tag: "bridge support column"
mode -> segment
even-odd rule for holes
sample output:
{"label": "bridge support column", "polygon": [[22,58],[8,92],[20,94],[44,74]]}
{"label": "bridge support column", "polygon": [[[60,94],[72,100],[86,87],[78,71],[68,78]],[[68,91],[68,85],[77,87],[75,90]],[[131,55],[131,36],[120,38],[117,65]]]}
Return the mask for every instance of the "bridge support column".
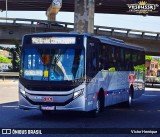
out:
{"label": "bridge support column", "polygon": [[48,21],[56,21],[56,14],[51,14],[47,15],[48,17]]}
{"label": "bridge support column", "polygon": [[95,4],[95,0],[75,0],[75,8],[74,23],[74,31],[82,33],[87,32],[85,33],[89,32],[87,33],[93,33],[94,31],[94,20]]}

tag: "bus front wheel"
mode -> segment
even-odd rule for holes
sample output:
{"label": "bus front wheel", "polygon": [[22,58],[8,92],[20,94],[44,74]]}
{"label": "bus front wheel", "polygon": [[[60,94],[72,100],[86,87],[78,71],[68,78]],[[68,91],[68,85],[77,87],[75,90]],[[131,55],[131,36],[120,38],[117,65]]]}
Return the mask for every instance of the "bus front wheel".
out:
{"label": "bus front wheel", "polygon": [[104,99],[105,99],[104,95],[104,91],[102,90],[100,90],[100,91],[97,98],[96,103],[96,109],[89,112],[91,117],[97,117],[99,113],[100,111],[101,113],[104,109]]}
{"label": "bus front wheel", "polygon": [[96,105],[96,109],[89,112],[89,117],[95,118],[96,117],[97,117],[100,111],[100,106],[101,108],[100,103],[100,102],[99,98],[97,98]]}

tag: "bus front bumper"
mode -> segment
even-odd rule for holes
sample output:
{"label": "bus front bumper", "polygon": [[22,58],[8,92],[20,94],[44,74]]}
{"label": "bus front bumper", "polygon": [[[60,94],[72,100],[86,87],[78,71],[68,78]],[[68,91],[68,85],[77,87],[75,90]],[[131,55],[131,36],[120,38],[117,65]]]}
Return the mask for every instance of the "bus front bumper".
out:
{"label": "bus front bumper", "polygon": [[19,108],[21,109],[28,110],[32,109],[45,110],[51,110],[55,111],[58,110],[56,111],[61,110],[65,110],[80,111],[86,111],[85,108],[86,108],[85,105],[85,99],[83,95],[78,97],[78,98],[75,99],[68,103],[69,104],[64,105],[60,106],[62,105],[46,105],[45,103],[43,104],[40,103],[40,104],[37,103],[36,105],[31,103],[31,102],[26,99],[22,94],[19,94]]}

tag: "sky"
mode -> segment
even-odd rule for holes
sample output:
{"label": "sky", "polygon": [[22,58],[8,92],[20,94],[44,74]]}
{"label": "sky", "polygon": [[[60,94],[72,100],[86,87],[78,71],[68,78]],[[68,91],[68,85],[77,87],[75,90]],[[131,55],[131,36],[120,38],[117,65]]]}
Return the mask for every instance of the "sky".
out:
{"label": "sky", "polygon": [[[141,30],[157,32],[160,32],[160,17],[152,16],[133,15],[129,15],[111,14],[95,14],[94,23],[96,25],[110,27],[125,28],[130,29]],[[10,18],[19,18],[32,19],[36,19],[47,20],[46,13],[45,11],[8,11],[7,13],[7,17]],[[73,23],[74,21],[74,13],[72,12],[59,12],[57,15],[56,20],[59,21],[65,22],[69,22]],[[6,11],[2,11],[4,12],[0,12],[0,17],[6,17]],[[7,46],[9,45],[5,45],[5,47]]]}
{"label": "sky", "polygon": [[[143,30],[149,31],[160,32],[160,17],[152,16],[131,15],[124,15],[106,14],[95,14],[94,24],[97,25],[111,27],[126,28],[130,29]],[[45,11],[8,11],[7,14],[8,17],[13,18],[20,18],[35,19],[39,19],[46,20],[47,18],[45,14]],[[74,13],[68,12],[59,12],[57,15],[57,21],[68,22],[74,22]],[[6,11],[2,11],[4,12],[0,12],[0,17],[6,17]]]}

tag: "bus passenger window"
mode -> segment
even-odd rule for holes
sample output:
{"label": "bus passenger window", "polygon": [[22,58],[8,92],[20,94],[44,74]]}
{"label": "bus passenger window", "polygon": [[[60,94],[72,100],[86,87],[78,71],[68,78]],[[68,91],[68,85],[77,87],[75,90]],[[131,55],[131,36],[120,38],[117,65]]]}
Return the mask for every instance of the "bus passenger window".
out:
{"label": "bus passenger window", "polygon": [[129,71],[133,71],[134,69],[134,65],[132,59],[132,51],[128,49],[126,49],[125,52],[125,58],[126,70]]}
{"label": "bus passenger window", "polygon": [[106,70],[108,69],[108,45],[102,44],[104,45],[99,46],[99,58],[98,56],[99,60],[98,66],[100,71],[103,69]]}
{"label": "bus passenger window", "polygon": [[132,59],[135,64],[137,61],[137,54],[134,50],[132,53]]}
{"label": "bus passenger window", "polygon": [[89,71],[90,73],[94,73],[96,70],[97,65],[95,64],[97,63],[96,56],[96,52],[95,48],[96,50],[95,46],[92,46],[91,48],[91,45],[88,51],[88,63]]}
{"label": "bus passenger window", "polygon": [[125,61],[130,61],[131,59],[131,51],[128,49],[126,49],[125,52]]}
{"label": "bus passenger window", "polygon": [[108,46],[108,68],[109,72],[111,69],[112,71],[115,70],[113,71],[117,70],[116,67],[116,60],[115,51],[115,47]]}

